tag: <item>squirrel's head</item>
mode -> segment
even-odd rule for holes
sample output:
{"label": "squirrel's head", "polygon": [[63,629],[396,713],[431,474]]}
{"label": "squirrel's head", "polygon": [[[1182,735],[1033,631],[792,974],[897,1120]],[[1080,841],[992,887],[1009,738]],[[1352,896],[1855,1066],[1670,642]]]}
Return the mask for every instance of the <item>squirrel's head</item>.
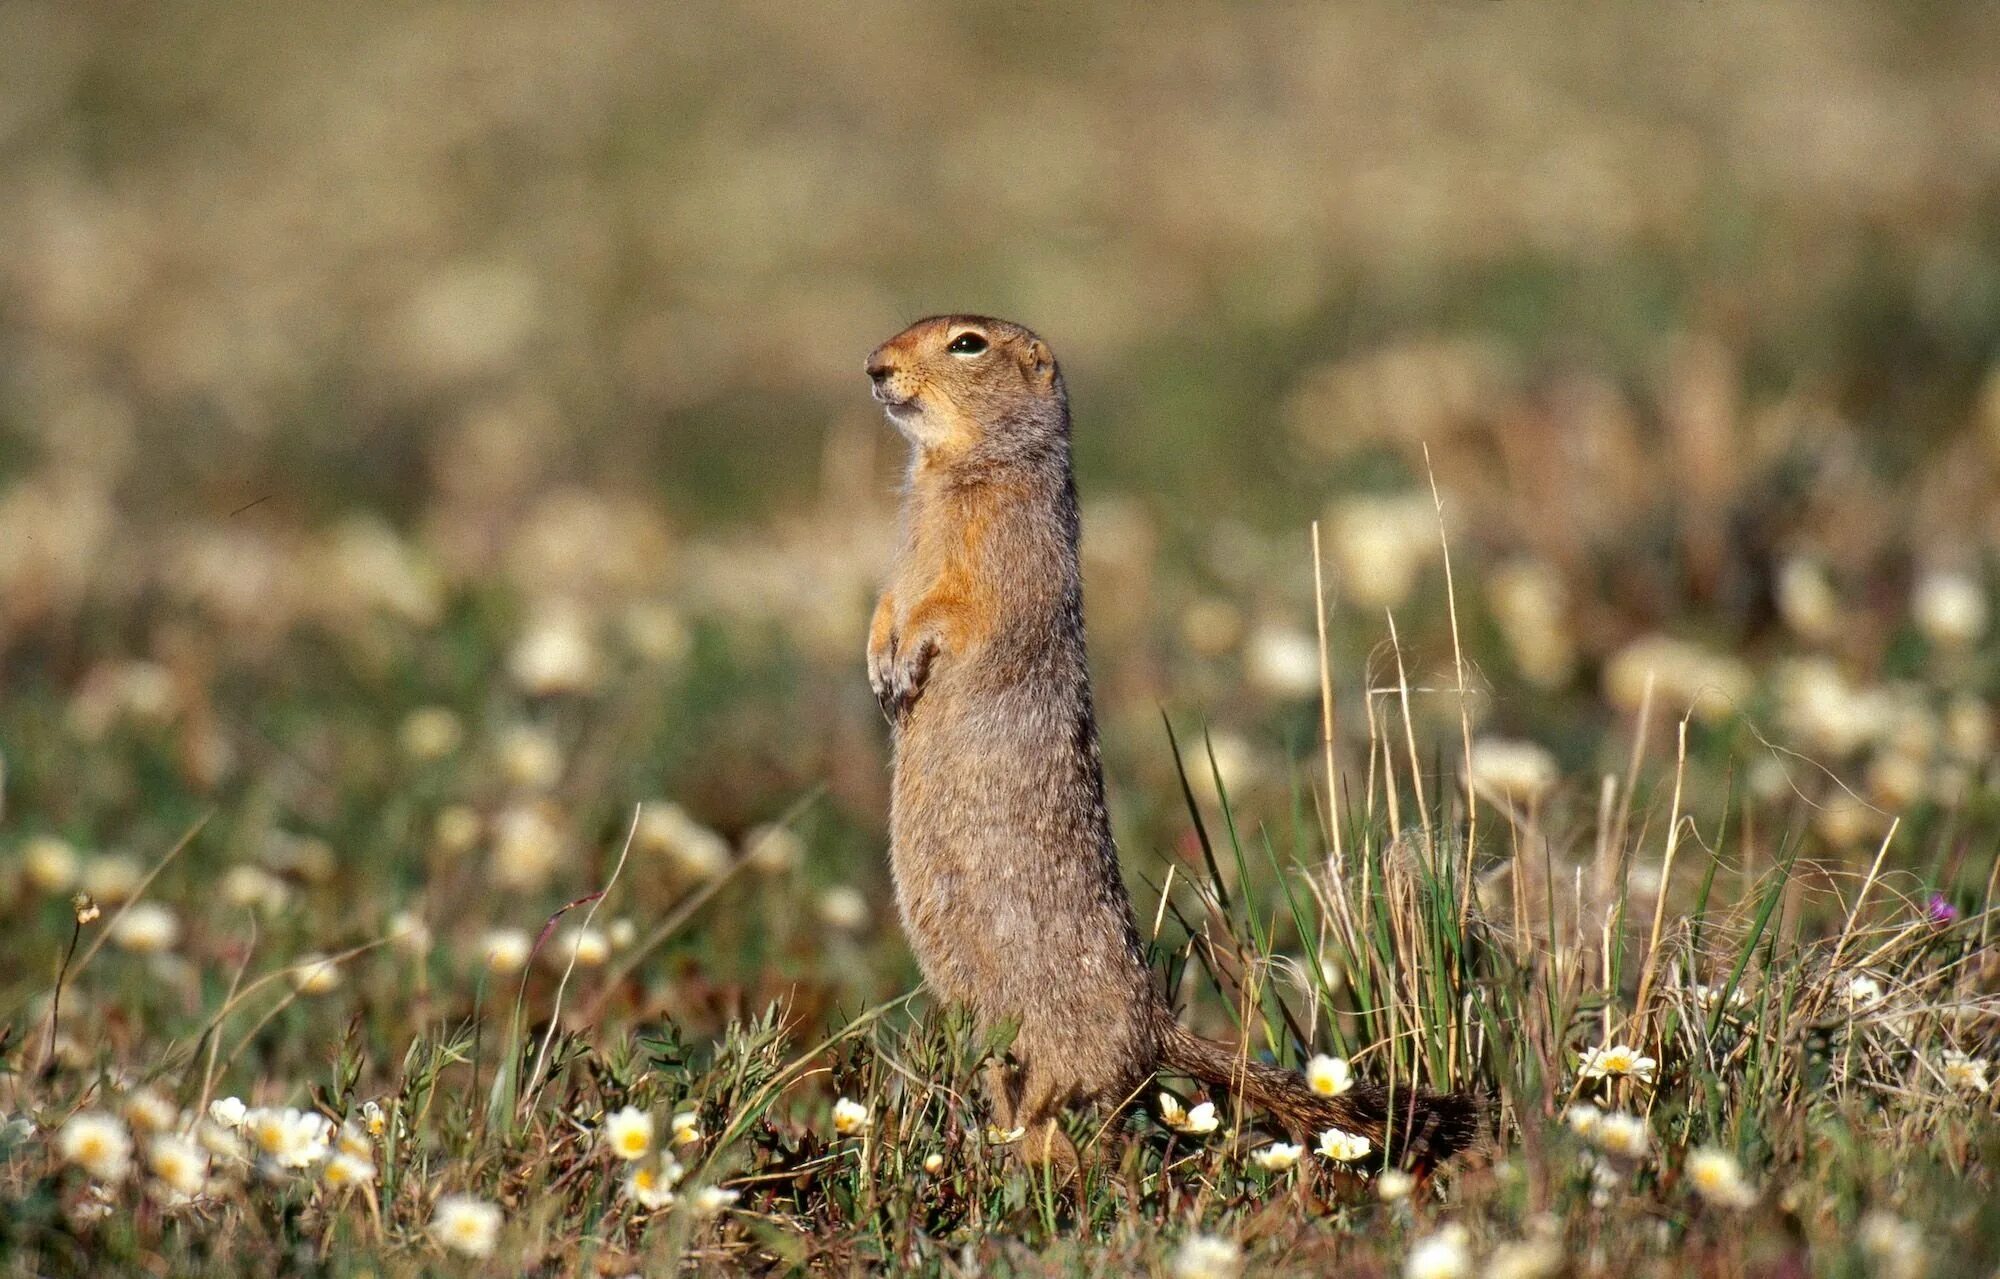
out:
{"label": "squirrel's head", "polygon": [[1021,325],[986,317],[953,314],[920,320],[872,351],[866,365],[876,399],[885,405],[889,419],[925,453],[943,461],[982,455],[997,460],[1012,454],[1038,453],[1066,441],[1068,426],[1065,388],[1049,345]]}

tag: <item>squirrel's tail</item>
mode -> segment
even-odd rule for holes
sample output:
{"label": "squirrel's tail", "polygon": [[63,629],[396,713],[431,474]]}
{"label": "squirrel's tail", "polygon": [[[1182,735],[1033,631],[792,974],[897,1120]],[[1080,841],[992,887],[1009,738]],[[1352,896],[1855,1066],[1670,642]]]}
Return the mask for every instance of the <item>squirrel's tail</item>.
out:
{"label": "squirrel's tail", "polygon": [[1298,1074],[1242,1058],[1234,1047],[1190,1033],[1163,1004],[1158,1011],[1157,1033],[1163,1067],[1215,1087],[1233,1090],[1252,1104],[1268,1111],[1294,1138],[1309,1145],[1327,1128],[1337,1128],[1369,1139],[1379,1151],[1387,1138],[1397,1165],[1424,1172],[1462,1152],[1484,1144],[1481,1105],[1469,1093],[1437,1093],[1407,1086],[1391,1091],[1381,1086],[1361,1083],[1334,1097],[1313,1092]]}

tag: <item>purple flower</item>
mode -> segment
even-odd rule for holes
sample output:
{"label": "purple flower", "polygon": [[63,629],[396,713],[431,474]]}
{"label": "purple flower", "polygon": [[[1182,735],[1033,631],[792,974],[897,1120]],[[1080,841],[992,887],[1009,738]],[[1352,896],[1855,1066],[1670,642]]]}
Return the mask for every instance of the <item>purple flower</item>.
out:
{"label": "purple flower", "polygon": [[1926,905],[1926,916],[1934,926],[1941,927],[1949,926],[1959,918],[1959,912],[1942,893],[1932,893]]}

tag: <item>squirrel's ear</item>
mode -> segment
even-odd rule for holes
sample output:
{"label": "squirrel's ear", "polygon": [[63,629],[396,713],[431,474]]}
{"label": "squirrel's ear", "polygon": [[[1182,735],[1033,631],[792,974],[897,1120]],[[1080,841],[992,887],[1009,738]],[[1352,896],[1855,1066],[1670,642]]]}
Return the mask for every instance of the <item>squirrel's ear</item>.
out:
{"label": "squirrel's ear", "polygon": [[1045,387],[1053,381],[1056,370],[1055,360],[1049,347],[1038,338],[1031,338],[1023,349],[1021,359],[1024,372],[1032,383]]}

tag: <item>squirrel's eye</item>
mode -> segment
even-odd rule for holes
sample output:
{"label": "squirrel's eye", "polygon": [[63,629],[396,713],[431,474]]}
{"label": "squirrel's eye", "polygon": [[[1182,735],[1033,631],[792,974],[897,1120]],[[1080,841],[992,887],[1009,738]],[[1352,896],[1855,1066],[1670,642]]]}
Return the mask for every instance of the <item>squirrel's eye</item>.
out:
{"label": "squirrel's eye", "polygon": [[948,345],[947,350],[955,355],[968,356],[976,356],[986,351],[989,345],[986,339],[978,333],[968,331],[957,336]]}

